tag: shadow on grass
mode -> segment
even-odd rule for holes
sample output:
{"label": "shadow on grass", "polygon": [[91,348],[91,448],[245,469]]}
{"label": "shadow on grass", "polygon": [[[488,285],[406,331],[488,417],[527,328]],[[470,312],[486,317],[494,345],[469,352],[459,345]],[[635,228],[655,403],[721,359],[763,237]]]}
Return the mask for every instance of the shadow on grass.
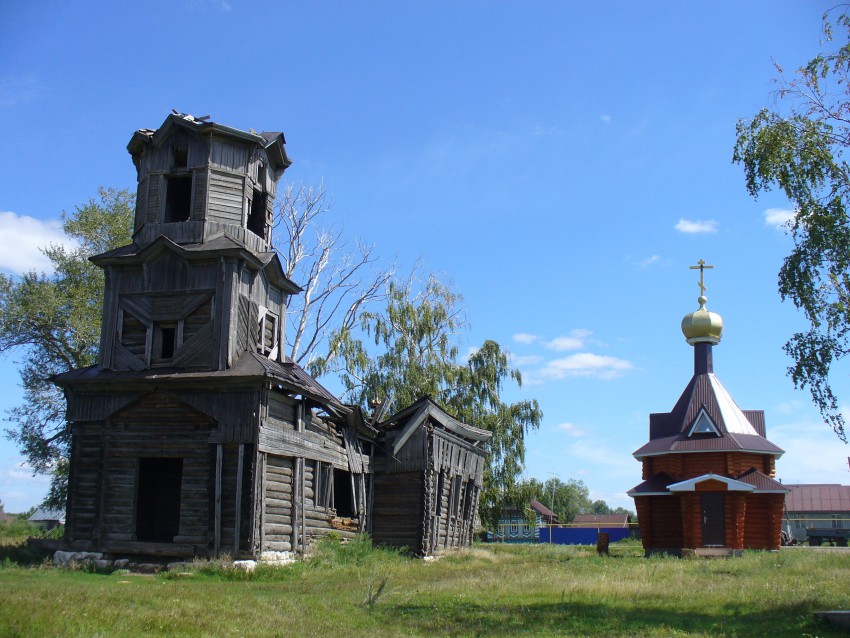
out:
{"label": "shadow on grass", "polygon": [[19,543],[0,544],[0,566],[16,566],[25,567],[41,565],[46,560],[50,560],[53,554],[53,550],[49,550],[26,542]]}
{"label": "shadow on grass", "polygon": [[815,635],[826,638],[848,635],[830,626],[813,620],[809,604],[774,608],[754,613],[747,609],[731,607],[717,613],[683,611],[651,606],[625,608],[601,601],[593,605],[572,603],[517,605],[481,605],[467,602],[429,605],[400,605],[374,608],[374,613],[383,614],[388,625],[398,626],[401,633],[421,633],[448,636],[544,635],[617,636],[668,635],[674,632],[707,634],[715,636],[769,636],[775,638]]}

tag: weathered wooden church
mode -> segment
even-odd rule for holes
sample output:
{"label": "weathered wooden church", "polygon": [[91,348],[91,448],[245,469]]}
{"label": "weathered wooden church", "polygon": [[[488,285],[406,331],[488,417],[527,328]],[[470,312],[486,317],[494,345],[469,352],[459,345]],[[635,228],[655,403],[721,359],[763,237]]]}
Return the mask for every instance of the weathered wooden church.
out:
{"label": "weathered wooden church", "polygon": [[723,326],[721,316],[707,310],[703,275],[705,264],[699,261],[700,285],[699,309],[686,315],[682,322],[682,330],[688,343],[694,347],[694,374],[671,412],[650,415],[649,442],[633,453],[642,464],[644,481],[628,492],[635,501],[645,553],[695,554],[732,553],[746,549],[778,549],[786,488],[775,479],[775,460],[785,452],[766,438],[764,411],[740,409],[714,374],[712,348],[720,342]]}
{"label": "weathered wooden church", "polygon": [[70,550],[132,555],[257,557],[273,551],[303,551],[314,538],[334,530],[344,537],[368,531],[375,542],[403,547],[422,555],[467,545],[471,540],[490,433],[457,421],[426,397],[380,423],[363,416],[359,408],[344,405],[284,354],[287,300],[301,289],[287,277],[272,244],[273,206],[277,182],[290,164],[283,134],[246,132],[175,111],[157,130],[138,130],[127,145],[139,176],[133,244],[91,258],[106,274],[99,364],[55,377],[66,396],[71,445],[65,543]]}

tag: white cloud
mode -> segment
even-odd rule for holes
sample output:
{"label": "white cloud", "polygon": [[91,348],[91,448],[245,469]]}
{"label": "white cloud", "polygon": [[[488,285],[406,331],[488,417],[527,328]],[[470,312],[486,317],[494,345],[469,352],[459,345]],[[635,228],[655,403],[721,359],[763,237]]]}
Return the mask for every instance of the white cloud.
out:
{"label": "white cloud", "polygon": [[30,270],[43,271],[52,271],[51,262],[41,253],[40,248],[53,244],[63,244],[71,248],[74,244],[63,234],[60,220],[40,220],[27,216],[20,216],[12,212],[0,212],[0,270],[19,275]]}
{"label": "white cloud", "polygon": [[34,474],[30,465],[24,461],[12,465],[5,473],[8,478],[15,481],[25,481],[46,484],[49,482],[49,478],[45,475]]}
{"label": "white cloud", "polygon": [[605,125],[610,124],[612,120],[612,116],[605,114],[603,114],[599,116],[601,120]]}
{"label": "white cloud", "polygon": [[531,134],[536,137],[545,136],[555,136],[560,135],[560,130],[555,126],[547,126],[537,125],[532,128]]}
{"label": "white cloud", "polygon": [[556,430],[564,432],[574,437],[580,437],[587,436],[590,434],[588,432],[580,428],[574,424],[569,422],[565,422],[555,426]]}
{"label": "white cloud", "polygon": [[714,220],[687,220],[681,217],[679,221],[675,226],[677,231],[687,234],[694,234],[715,233],[718,229],[718,223]]}
{"label": "white cloud", "polygon": [[773,426],[768,422],[767,431],[767,438],[787,452],[777,462],[777,476],[785,483],[847,483],[849,448],[839,440],[829,427],[820,422],[801,421]]}
{"label": "white cloud", "polygon": [[550,379],[557,380],[572,377],[587,377],[611,380],[621,377],[624,373],[634,369],[633,364],[626,360],[610,356],[603,356],[590,353],[578,353],[569,356],[551,361],[535,374],[540,379]]}
{"label": "white cloud", "polygon": [[513,340],[518,343],[529,344],[533,343],[539,338],[535,335],[524,333],[517,333],[512,336]]}
{"label": "white cloud", "polygon": [[543,360],[543,357],[536,355],[515,355],[511,353],[509,356],[512,365],[519,366],[531,366],[540,364]]}
{"label": "white cloud", "polygon": [[23,512],[42,501],[49,486],[49,477],[45,475],[33,475],[31,467],[20,457],[0,460],[0,499],[3,503],[5,511],[11,513]]}
{"label": "white cloud", "polygon": [[466,351],[461,357],[461,360],[465,363],[474,355],[479,351],[480,347],[476,346],[469,346]]}
{"label": "white cloud", "polygon": [[544,343],[545,347],[550,350],[561,351],[578,350],[583,348],[586,340],[593,332],[583,329],[576,329],[571,331],[568,336],[560,336]]}
{"label": "white cloud", "polygon": [[764,214],[765,224],[773,227],[779,230],[785,230],[788,226],[795,216],[795,211],[785,209],[772,208],[765,210]]}
{"label": "white cloud", "polygon": [[648,258],[641,261],[638,265],[643,268],[646,268],[661,261],[661,257],[658,255],[653,255]]}

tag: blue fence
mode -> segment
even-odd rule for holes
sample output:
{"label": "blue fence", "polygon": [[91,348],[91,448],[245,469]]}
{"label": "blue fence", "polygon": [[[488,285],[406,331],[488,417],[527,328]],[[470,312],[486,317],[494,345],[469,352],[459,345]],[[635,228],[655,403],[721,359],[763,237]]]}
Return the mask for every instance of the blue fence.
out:
{"label": "blue fence", "polygon": [[545,543],[575,545],[596,545],[599,532],[604,532],[609,534],[609,540],[611,543],[630,537],[630,529],[626,528],[616,527],[583,528],[573,527],[541,527],[539,530],[539,543]]}

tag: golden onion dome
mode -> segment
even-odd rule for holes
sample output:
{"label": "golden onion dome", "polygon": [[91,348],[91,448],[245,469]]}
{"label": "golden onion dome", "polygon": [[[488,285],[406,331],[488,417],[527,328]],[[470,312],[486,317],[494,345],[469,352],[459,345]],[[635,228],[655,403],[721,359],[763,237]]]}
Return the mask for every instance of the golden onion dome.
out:
{"label": "golden onion dome", "polygon": [[707,298],[702,295],[697,299],[700,305],[698,310],[688,314],[683,318],[681,326],[684,335],[688,343],[692,345],[703,342],[706,343],[716,344],[720,342],[722,336],[723,326],[723,322],[720,315],[707,310],[705,306]]}

